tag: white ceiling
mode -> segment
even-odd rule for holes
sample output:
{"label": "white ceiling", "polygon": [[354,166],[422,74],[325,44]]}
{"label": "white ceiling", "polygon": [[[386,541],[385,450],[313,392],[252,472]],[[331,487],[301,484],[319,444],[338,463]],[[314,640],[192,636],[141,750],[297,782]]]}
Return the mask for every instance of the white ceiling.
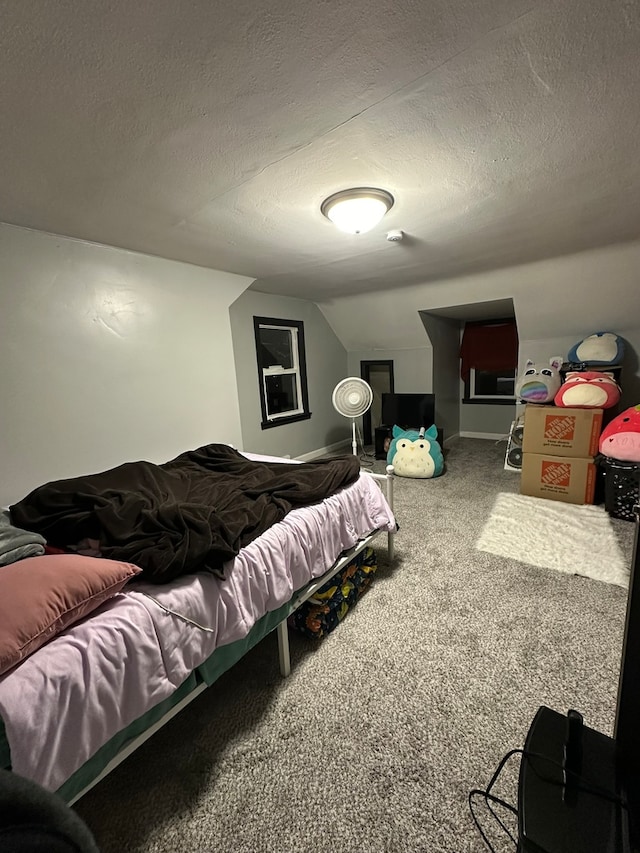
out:
{"label": "white ceiling", "polygon": [[[640,231],[640,0],[316,0],[312,2],[223,0],[16,0],[0,4],[0,221],[86,239],[256,277],[257,290],[316,299],[441,279],[637,239]],[[340,233],[319,213],[321,200],[338,189],[361,185],[381,186],[395,195],[396,204],[375,231],[355,237]],[[385,241],[386,230],[402,228],[407,236],[400,244]]]}

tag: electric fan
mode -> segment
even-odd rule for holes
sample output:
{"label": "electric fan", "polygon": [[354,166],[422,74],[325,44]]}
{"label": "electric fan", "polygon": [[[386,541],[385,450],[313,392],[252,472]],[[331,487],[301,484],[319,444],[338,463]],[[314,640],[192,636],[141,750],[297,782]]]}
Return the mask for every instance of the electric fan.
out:
{"label": "electric fan", "polygon": [[373,402],[373,391],[367,382],[357,377],[347,377],[339,382],[333,390],[332,401],[334,407],[338,413],[352,419],[352,453],[357,456],[356,425],[354,420],[367,412]]}

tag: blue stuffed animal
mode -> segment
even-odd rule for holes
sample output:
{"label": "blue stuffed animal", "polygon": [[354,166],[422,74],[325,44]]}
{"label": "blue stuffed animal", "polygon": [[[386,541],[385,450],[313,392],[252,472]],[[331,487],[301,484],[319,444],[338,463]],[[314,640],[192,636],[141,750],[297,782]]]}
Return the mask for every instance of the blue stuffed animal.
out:
{"label": "blue stuffed animal", "polygon": [[568,353],[568,361],[572,363],[584,363],[594,366],[611,366],[621,364],[624,354],[624,341],[617,334],[609,332],[596,332],[577,343]]}
{"label": "blue stuffed animal", "polygon": [[387,454],[387,463],[393,465],[395,473],[400,476],[418,478],[432,478],[441,475],[444,469],[444,458],[439,444],[437,440],[437,428],[433,424],[427,431],[423,427],[420,431],[412,430],[403,430],[395,424],[392,431],[393,438]]}

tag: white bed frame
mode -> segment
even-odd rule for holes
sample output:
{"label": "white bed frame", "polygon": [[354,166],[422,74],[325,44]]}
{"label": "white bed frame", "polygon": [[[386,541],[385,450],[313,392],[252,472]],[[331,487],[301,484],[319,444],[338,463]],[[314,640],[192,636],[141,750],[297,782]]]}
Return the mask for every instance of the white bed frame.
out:
{"label": "white bed frame", "polygon": [[[182,700],[170,709],[156,722],[130,742],[110,761],[96,778],[70,800],[68,804],[72,805],[104,778],[122,762],[198,696],[210,686],[202,682]],[[376,530],[358,542],[355,546],[344,553],[328,571],[298,592],[291,602],[293,612],[319,589],[327,581],[348,564],[375,539],[384,531]],[[276,626],[280,670],[283,677],[287,677],[291,671],[287,618]],[[388,464],[385,474],[379,474],[368,471],[366,473],[377,481],[385,493],[388,504],[393,511],[394,489],[394,467]],[[395,531],[387,532],[388,542],[388,556],[391,561],[394,556],[394,541]]]}
{"label": "white bed frame", "polygon": [[[294,611],[315,594],[317,590],[348,564],[352,562],[355,556],[365,549],[382,531],[374,531],[341,556],[331,569],[299,591],[292,601],[292,612]],[[276,629],[277,633],[280,670],[283,677],[287,677],[291,671],[288,631],[286,619],[279,623]],[[392,465],[387,465],[386,474],[367,473],[377,481],[385,483],[385,494],[389,505],[393,511],[394,470]],[[394,556],[394,540],[395,532],[388,532],[388,556],[391,561]]]}

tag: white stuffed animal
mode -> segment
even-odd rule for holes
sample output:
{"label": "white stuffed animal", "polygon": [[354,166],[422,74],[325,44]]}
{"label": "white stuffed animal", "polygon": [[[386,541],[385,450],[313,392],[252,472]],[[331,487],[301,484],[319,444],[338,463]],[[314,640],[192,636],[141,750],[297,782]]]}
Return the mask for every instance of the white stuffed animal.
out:
{"label": "white stuffed animal", "polygon": [[553,357],[546,363],[535,363],[528,359],[521,377],[516,381],[515,395],[527,403],[545,403],[553,401],[562,383],[562,379],[559,371],[564,359],[560,357]]}

